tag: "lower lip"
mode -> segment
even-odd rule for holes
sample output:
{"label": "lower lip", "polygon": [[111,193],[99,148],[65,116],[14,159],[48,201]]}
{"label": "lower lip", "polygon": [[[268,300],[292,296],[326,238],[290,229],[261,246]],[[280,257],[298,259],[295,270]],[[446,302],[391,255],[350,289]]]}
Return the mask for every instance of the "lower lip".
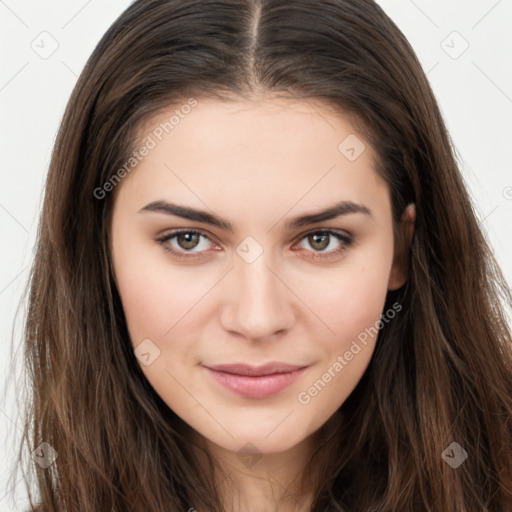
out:
{"label": "lower lip", "polygon": [[306,369],[306,367],[289,372],[258,376],[251,376],[239,375],[218,371],[205,367],[211,376],[218,382],[228,389],[239,395],[250,398],[266,398],[276,394],[292,384]]}

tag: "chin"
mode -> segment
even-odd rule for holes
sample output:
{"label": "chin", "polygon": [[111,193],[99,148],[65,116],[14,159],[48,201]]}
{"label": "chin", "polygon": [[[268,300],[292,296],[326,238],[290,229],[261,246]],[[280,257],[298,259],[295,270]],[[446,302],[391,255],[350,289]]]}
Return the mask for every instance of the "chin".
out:
{"label": "chin", "polygon": [[245,429],[241,429],[239,425],[236,431],[230,431],[233,437],[229,437],[225,435],[217,436],[208,436],[201,434],[211,442],[223,449],[238,453],[254,451],[257,454],[266,454],[281,453],[293,448],[308,437],[308,433],[295,430],[293,432],[284,428],[280,432],[279,430],[283,425],[275,427],[275,431],[264,431],[256,425],[250,425]]}

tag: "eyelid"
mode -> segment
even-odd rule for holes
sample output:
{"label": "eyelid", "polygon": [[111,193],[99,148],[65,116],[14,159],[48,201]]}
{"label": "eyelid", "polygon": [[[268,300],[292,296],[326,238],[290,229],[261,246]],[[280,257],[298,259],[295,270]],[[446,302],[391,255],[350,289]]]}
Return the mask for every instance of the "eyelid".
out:
{"label": "eyelid", "polygon": [[194,228],[178,228],[162,234],[156,237],[155,240],[163,247],[165,251],[170,253],[178,258],[186,259],[190,260],[195,259],[206,258],[205,251],[195,252],[179,251],[174,249],[167,244],[170,240],[183,233],[192,234],[196,234],[209,240],[209,242],[218,245],[212,238],[214,238],[212,234],[207,234],[202,229]]}
{"label": "eyelid", "polygon": [[303,241],[306,237],[317,234],[323,235],[327,234],[337,239],[342,244],[341,248],[328,251],[318,251],[303,249],[300,252],[304,251],[309,254],[306,258],[322,259],[327,260],[334,257],[340,256],[354,241],[354,236],[345,231],[331,228],[320,228],[307,231],[301,234],[296,237],[297,241],[294,246]]}

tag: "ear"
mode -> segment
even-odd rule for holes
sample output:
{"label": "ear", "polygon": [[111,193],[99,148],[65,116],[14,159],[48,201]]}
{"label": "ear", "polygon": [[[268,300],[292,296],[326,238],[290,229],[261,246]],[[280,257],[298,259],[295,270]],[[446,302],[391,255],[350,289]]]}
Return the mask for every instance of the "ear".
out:
{"label": "ear", "polygon": [[404,285],[408,277],[408,270],[407,266],[409,249],[414,232],[416,216],[416,211],[415,204],[411,203],[405,209],[402,215],[400,227],[400,234],[399,239],[395,245],[395,250],[392,267],[390,273],[388,285],[388,290],[395,290]]}

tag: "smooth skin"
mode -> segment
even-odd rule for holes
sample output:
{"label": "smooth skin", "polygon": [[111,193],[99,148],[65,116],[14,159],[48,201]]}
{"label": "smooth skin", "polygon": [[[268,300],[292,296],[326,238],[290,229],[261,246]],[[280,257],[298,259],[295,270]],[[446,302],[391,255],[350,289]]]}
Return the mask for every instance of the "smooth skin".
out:
{"label": "smooth skin", "polygon": [[[380,320],[387,291],[402,286],[407,278],[395,255],[389,187],[375,171],[375,152],[349,122],[320,101],[267,98],[251,101],[227,102],[199,99],[196,107],[154,147],[116,188],[110,240],[115,275],[134,349],[148,338],[157,357],[150,365],[140,365],[148,381],[169,407],[205,439],[212,453],[231,474],[231,481],[218,486],[225,497],[237,496],[237,511],[307,510],[307,497],[298,502],[285,497],[297,490],[293,485],[306,457],[315,448],[315,432],[324,425],[355,388],[370,362],[377,336],[369,337],[367,344],[307,405],[298,400],[350,346],[360,333]],[[214,381],[202,365],[242,362],[256,366],[274,361],[309,366],[294,384],[269,398],[248,398],[236,394]],[[158,211],[143,210],[157,200],[204,211],[230,222],[232,230]],[[366,207],[370,213],[355,212],[293,228],[286,224],[299,216],[320,212],[342,201],[350,201]],[[348,135],[356,135],[367,147],[353,162],[338,147]],[[141,132],[141,139],[172,114],[175,106],[151,119]],[[237,456],[248,443],[255,446],[258,459],[252,467]],[[414,205],[407,207],[402,222],[411,239],[415,217]],[[331,235],[321,235],[328,229],[351,239],[350,243]],[[192,233],[171,237],[176,229],[191,229]],[[249,263],[241,254],[255,255],[262,249],[261,255]],[[166,248],[174,249],[181,257],[169,253]]]}

